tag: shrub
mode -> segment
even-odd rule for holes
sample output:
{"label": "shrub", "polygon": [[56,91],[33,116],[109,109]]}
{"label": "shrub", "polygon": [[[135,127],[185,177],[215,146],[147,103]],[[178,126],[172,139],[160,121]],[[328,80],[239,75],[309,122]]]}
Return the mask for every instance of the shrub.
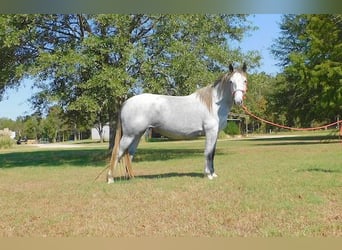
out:
{"label": "shrub", "polygon": [[234,122],[228,122],[228,123],[225,129],[224,130],[225,133],[232,136],[240,134],[240,129],[238,125]]}
{"label": "shrub", "polygon": [[227,138],[227,134],[223,131],[220,131],[218,135],[218,139],[226,139]]}
{"label": "shrub", "polygon": [[11,147],[13,146],[14,142],[9,136],[5,135],[0,135],[0,149],[12,148]]}

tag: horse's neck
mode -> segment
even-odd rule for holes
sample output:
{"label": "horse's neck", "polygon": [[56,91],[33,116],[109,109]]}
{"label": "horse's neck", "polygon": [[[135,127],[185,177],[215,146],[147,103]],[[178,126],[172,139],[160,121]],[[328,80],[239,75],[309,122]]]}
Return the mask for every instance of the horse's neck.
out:
{"label": "horse's neck", "polygon": [[213,96],[213,107],[216,107],[216,109],[218,113],[219,116],[227,116],[230,111],[233,101],[232,94],[230,90],[230,85],[226,84],[228,85],[218,86],[217,86],[212,90],[214,91]]}

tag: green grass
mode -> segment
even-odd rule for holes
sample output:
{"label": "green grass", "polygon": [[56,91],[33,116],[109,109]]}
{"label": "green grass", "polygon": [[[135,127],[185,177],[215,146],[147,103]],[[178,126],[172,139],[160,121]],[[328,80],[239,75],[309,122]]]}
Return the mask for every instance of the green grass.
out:
{"label": "green grass", "polygon": [[[342,143],[334,137],[315,133],[305,133],[298,136],[279,138],[224,140],[218,142],[215,160],[216,171],[219,177],[213,181],[203,178],[204,159],[203,154],[204,140],[143,143],[139,146],[133,167],[137,178],[128,181],[120,177],[112,186],[105,183],[105,173],[97,181],[93,180],[102,170],[106,164],[106,145],[88,144],[78,148],[58,149],[41,149],[21,145],[0,152],[0,236],[86,236],[109,237],[136,236],[252,236],[266,237],[287,236],[342,236]],[[123,173],[122,169],[116,173]]]}

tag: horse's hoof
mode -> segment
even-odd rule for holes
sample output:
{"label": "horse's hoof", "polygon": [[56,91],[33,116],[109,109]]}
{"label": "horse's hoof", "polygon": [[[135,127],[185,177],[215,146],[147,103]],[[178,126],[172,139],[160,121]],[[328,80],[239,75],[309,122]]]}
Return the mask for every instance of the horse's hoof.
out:
{"label": "horse's hoof", "polygon": [[114,183],[114,178],[112,177],[108,177],[107,180],[107,184],[111,184]]}
{"label": "horse's hoof", "polygon": [[217,174],[213,173],[214,174],[208,174],[207,176],[209,180],[213,180],[213,179],[218,177]]}

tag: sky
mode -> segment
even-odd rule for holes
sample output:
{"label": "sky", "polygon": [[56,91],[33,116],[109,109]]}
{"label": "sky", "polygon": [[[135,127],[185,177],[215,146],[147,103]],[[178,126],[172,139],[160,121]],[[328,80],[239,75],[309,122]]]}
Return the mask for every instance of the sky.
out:
{"label": "sky", "polygon": [[248,20],[252,22],[253,25],[258,27],[258,29],[252,32],[244,38],[240,45],[239,45],[243,51],[257,50],[261,55],[261,64],[257,71],[262,72],[273,75],[280,72],[279,67],[275,64],[280,63],[271,55],[270,50],[271,46],[273,45],[275,41],[280,35],[280,26],[282,14],[257,14],[259,15],[250,16]]}
{"label": "sky", "polygon": [[[261,66],[256,70],[259,72],[263,72],[274,75],[281,70],[276,66],[277,62],[270,52],[270,48],[274,42],[275,39],[279,37],[280,28],[279,27],[281,20],[281,14],[257,14],[255,15],[251,15],[248,19],[253,25],[258,27],[258,29],[249,33],[246,36],[238,46],[244,51],[257,50],[261,55]],[[6,91],[3,99],[0,103],[0,118],[9,118],[15,121],[18,116],[30,115],[33,112],[29,101],[27,100],[37,91],[32,88],[32,82],[29,80],[24,80],[18,89],[11,89]]]}

